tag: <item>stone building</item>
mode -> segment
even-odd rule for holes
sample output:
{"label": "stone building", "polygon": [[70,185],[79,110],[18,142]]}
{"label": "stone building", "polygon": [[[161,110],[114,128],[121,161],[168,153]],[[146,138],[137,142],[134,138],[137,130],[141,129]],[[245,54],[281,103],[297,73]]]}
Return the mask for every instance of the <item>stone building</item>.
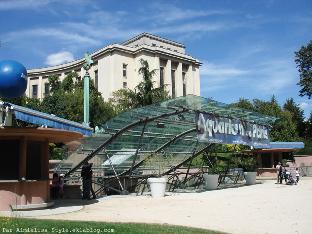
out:
{"label": "stone building", "polygon": [[[132,38],[121,44],[112,44],[94,52],[91,55],[94,63],[89,72],[95,86],[102,94],[103,98],[107,101],[111,96],[113,92],[119,89],[126,88],[134,89],[137,84],[143,79],[139,76],[138,71],[141,66],[140,59],[144,59],[148,61],[150,69],[158,69],[154,78],[155,87],[164,86],[172,97],[176,97],[189,94],[200,95],[200,90],[199,67],[201,64],[198,60],[185,53],[185,45],[147,33],[143,33]],[[28,70],[28,84],[26,92],[26,96],[40,99],[49,94],[48,76],[52,75],[58,75],[62,80],[69,73],[73,71],[77,72],[80,76],[84,76],[85,72],[83,68],[84,58],[60,65],[42,68],[37,68]]]}

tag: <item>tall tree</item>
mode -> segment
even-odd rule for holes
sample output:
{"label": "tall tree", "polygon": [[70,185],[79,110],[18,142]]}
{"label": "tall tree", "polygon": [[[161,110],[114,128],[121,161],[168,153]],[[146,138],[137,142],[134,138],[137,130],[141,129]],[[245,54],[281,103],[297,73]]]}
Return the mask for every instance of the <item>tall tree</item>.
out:
{"label": "tall tree", "polygon": [[304,137],[305,127],[304,116],[304,112],[300,107],[298,104],[296,104],[293,98],[289,98],[291,99],[287,99],[283,107],[284,110],[288,110],[292,115],[292,119],[294,123],[295,122],[297,126],[297,130],[298,134],[300,137]]}
{"label": "tall tree", "polygon": [[154,83],[152,79],[156,73],[156,69],[150,70],[148,62],[146,60],[140,59],[141,66],[138,72],[140,76],[142,74],[143,81],[138,84],[135,88],[134,91],[129,89],[123,89],[115,91],[111,100],[117,107],[118,111],[124,111],[130,109],[144,106],[163,101],[169,99],[169,95],[167,91],[165,91],[164,87],[160,87],[154,88]]}
{"label": "tall tree", "polygon": [[[47,113],[55,114],[55,115],[74,121],[79,122],[83,121],[83,83],[78,74],[73,72],[69,74],[65,77],[63,81],[59,81],[59,78],[54,76],[48,77],[51,91],[50,95],[44,98],[41,104],[41,110]],[[94,127],[102,124],[115,115],[115,113],[112,104],[104,101],[102,97],[100,92],[97,91],[92,82],[90,84],[90,126]]]}
{"label": "tall tree", "polygon": [[302,46],[300,50],[297,52],[295,52],[295,60],[300,76],[300,80],[298,84],[299,85],[301,86],[301,90],[299,92],[301,97],[302,96],[308,96],[309,100],[312,96],[312,40],[306,45],[308,46]]}
{"label": "tall tree", "polygon": [[306,126],[305,133],[306,139],[310,139],[308,140],[312,141],[312,112],[310,112],[310,114],[309,118],[306,122]]}
{"label": "tall tree", "polygon": [[274,95],[270,101],[265,101],[258,99],[254,99],[252,103],[249,100],[241,98],[237,103],[233,104],[234,106],[250,110],[257,112],[261,114],[277,117],[277,119],[271,128],[270,133],[270,137],[271,141],[297,141],[298,137],[297,129],[295,121],[293,121],[291,112],[287,110],[283,110],[278,103]]}
{"label": "tall tree", "polygon": [[248,110],[254,111],[254,107],[252,101],[251,103],[248,99],[242,98],[240,98],[238,102],[232,104],[233,107],[236,107]]}

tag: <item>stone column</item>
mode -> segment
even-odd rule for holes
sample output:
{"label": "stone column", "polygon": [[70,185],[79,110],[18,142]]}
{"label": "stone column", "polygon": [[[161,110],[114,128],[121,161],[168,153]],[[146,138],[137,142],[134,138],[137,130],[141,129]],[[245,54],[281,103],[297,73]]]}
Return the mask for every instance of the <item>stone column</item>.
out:
{"label": "stone column", "polygon": [[152,69],[156,69],[156,73],[154,77],[153,78],[154,83],[155,81],[156,87],[160,87],[160,60],[158,56],[156,55],[155,54],[154,61],[154,68]]}
{"label": "stone column", "polygon": [[43,84],[42,83],[42,76],[39,76],[38,83],[38,88],[37,93],[38,91],[37,95],[38,99],[42,99],[43,97],[43,92],[42,92],[44,88],[42,88]]}
{"label": "stone column", "polygon": [[179,62],[175,73],[176,73],[175,75],[175,79],[176,93],[176,97],[183,96],[183,89],[182,72],[182,64],[183,63]]}
{"label": "stone column", "polygon": [[169,95],[172,95],[172,91],[171,74],[171,60],[167,60],[166,66],[164,70],[164,80],[165,88],[169,93]]}

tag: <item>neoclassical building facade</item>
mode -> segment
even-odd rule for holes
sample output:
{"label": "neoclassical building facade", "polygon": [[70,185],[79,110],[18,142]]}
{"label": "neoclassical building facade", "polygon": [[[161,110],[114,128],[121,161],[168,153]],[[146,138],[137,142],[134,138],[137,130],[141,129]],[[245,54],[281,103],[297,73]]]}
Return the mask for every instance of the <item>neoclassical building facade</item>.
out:
{"label": "neoclassical building facade", "polygon": [[[94,63],[89,72],[90,76],[93,81],[95,86],[106,101],[109,99],[114,91],[124,88],[134,89],[143,78],[137,73],[141,66],[140,59],[147,60],[151,69],[156,69],[156,74],[153,78],[155,87],[164,86],[172,97],[176,97],[189,94],[200,95],[200,88],[199,67],[201,64],[198,60],[190,56],[185,53],[185,47],[183,44],[166,39],[147,33],[143,33],[132,38],[121,44],[111,44],[91,54]],[[52,75],[58,75],[62,81],[68,73],[75,71],[83,78],[85,72],[83,68],[84,58],[71,62],[51,67],[30,69],[28,71],[28,83],[26,92],[26,96],[41,99],[50,94],[49,91],[48,77]]]}

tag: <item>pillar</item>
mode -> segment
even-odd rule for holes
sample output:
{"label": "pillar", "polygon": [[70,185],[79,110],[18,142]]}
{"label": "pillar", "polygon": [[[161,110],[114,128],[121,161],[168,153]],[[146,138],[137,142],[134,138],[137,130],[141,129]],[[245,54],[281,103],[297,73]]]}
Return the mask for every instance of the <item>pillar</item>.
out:
{"label": "pillar", "polygon": [[167,60],[167,61],[164,73],[164,80],[165,88],[169,93],[169,95],[172,95],[172,91],[171,76],[171,60]]}
{"label": "pillar", "polygon": [[156,74],[153,78],[154,83],[155,81],[156,87],[160,87],[160,60],[158,56],[156,55],[155,54],[154,61],[154,68],[152,69],[156,69]]}
{"label": "pillar", "polygon": [[183,88],[182,71],[182,64],[183,63],[179,62],[177,67],[175,76],[176,92],[176,97],[183,96]]}
{"label": "pillar", "polygon": [[42,76],[39,76],[38,83],[38,88],[37,93],[38,91],[37,95],[38,99],[42,99],[43,97],[43,89],[45,89],[41,86],[43,86],[42,81]]}

